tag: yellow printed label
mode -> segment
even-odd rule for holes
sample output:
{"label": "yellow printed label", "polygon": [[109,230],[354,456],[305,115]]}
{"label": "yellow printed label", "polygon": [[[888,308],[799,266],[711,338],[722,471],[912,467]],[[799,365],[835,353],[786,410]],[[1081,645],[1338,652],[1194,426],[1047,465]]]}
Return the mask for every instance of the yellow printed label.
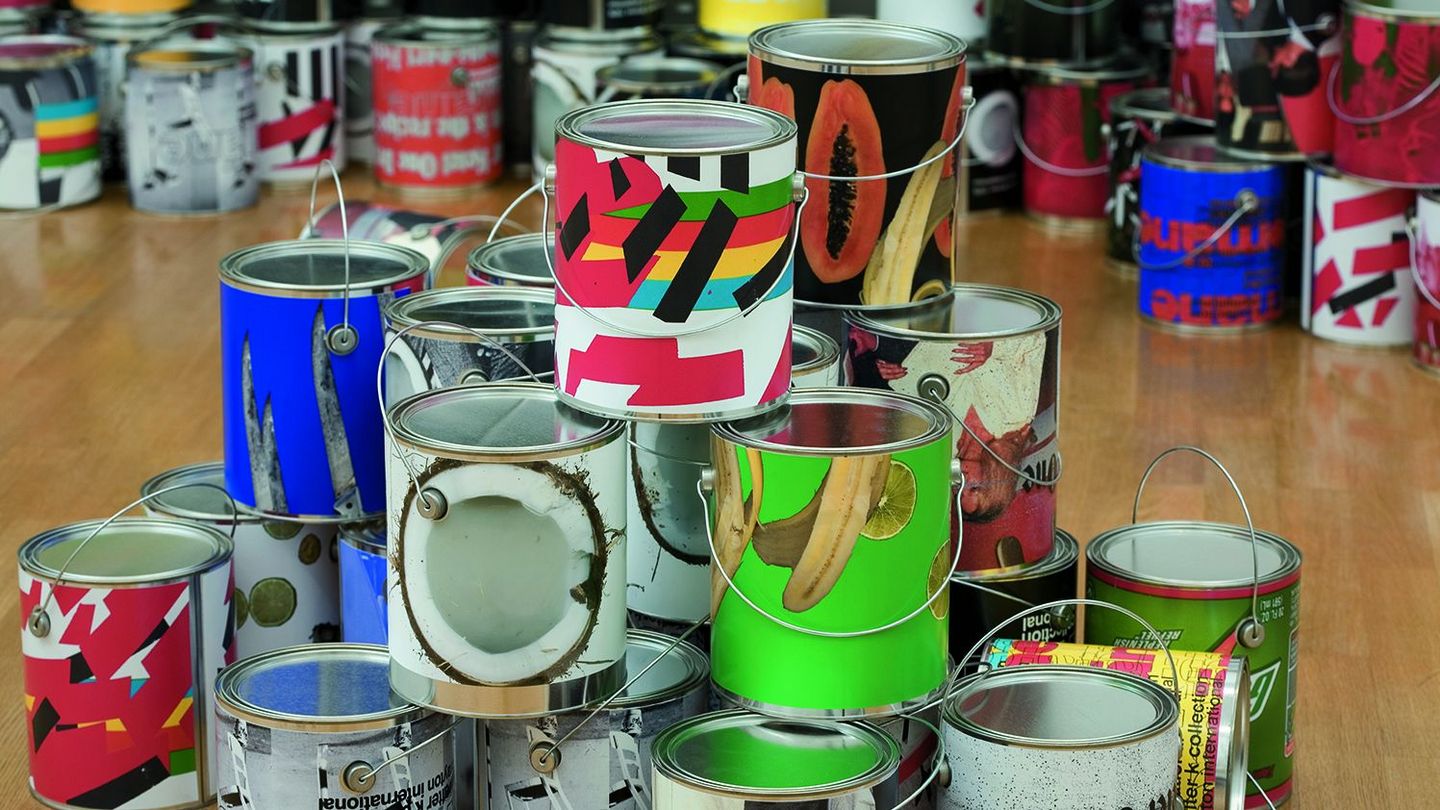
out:
{"label": "yellow printed label", "polygon": [[755,30],[771,24],[816,18],[826,17],[826,0],[701,0],[698,17],[700,27],[708,32],[725,36],[747,37]]}

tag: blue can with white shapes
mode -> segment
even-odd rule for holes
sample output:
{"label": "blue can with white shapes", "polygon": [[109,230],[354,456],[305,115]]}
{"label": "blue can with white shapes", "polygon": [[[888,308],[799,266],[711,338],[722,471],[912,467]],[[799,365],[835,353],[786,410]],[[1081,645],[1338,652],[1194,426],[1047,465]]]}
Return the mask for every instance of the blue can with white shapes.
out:
{"label": "blue can with white shapes", "polygon": [[339,558],[341,632],[344,642],[388,644],[386,580],[387,546],[385,522],[381,519],[342,526],[340,533]]}
{"label": "blue can with white shapes", "polygon": [[429,262],[421,253],[398,246],[353,241],[349,244],[348,281],[345,242],[334,239],[264,243],[229,254],[220,262],[222,370],[226,489],[243,505],[267,514],[319,518],[364,516],[385,511],[384,431],[375,382],[386,340],[381,308],[387,300],[424,289]]}
{"label": "blue can with white shapes", "polygon": [[1164,139],[1146,148],[1141,163],[1141,223],[1138,254],[1140,315],[1161,325],[1185,331],[1230,332],[1270,325],[1281,317],[1286,244],[1285,196],[1286,178],[1282,165],[1231,158],[1220,151],[1210,135]]}

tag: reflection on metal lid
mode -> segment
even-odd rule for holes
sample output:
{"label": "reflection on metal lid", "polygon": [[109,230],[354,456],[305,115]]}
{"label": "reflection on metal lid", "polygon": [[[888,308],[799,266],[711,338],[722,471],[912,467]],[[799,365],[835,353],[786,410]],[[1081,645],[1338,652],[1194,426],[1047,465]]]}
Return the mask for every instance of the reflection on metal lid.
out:
{"label": "reflection on metal lid", "polygon": [[772,25],[756,31],[750,38],[751,50],[766,60],[799,66],[821,64],[835,67],[831,72],[866,72],[866,68],[903,69],[907,67],[929,70],[941,69],[963,61],[966,47],[962,40],[948,33],[923,27],[861,19],[815,19]]}
{"label": "reflection on metal lid", "polygon": [[506,237],[478,246],[468,255],[469,274],[486,280],[494,279],[532,286],[554,287],[554,280],[546,255],[549,249],[545,234],[533,233]]}
{"label": "reflection on metal lid", "polygon": [[[484,334],[510,336],[529,335],[533,336],[552,335],[554,328],[554,294],[545,291],[512,287],[451,287],[424,291],[397,299],[386,306],[385,315],[396,329],[431,321],[451,323],[477,330]],[[462,342],[478,342],[478,338],[471,333],[451,330],[443,333],[445,339]],[[432,336],[438,328],[419,327],[406,334]]]}
{"label": "reflection on metal lid", "polygon": [[1165,138],[1146,147],[1143,153],[1145,158],[1159,164],[1185,169],[1215,172],[1243,172],[1260,171],[1275,168],[1275,165],[1230,156],[1220,150],[1214,137],[1209,135],[1193,135],[1180,137]]}
{"label": "reflection on metal lid", "polygon": [[609,442],[623,432],[625,424],[575,410],[558,401],[553,386],[534,383],[505,382],[466,386],[422,392],[399,402],[391,411],[396,439],[420,450],[464,457],[480,456],[535,457],[572,454]]}
{"label": "reflection on metal lid", "polygon": [[[1253,584],[1255,571],[1248,528],[1236,525],[1194,521],[1167,521],[1132,524],[1103,533],[1087,546],[1087,560],[1093,565],[1121,576],[1150,584],[1200,588],[1226,588],[1247,586]],[[1280,537],[1257,529],[1256,534],[1260,583],[1288,576],[1298,570],[1302,560],[1298,549]]]}
{"label": "reflection on metal lid", "polygon": [[994,670],[962,678],[943,712],[946,723],[970,735],[1002,744],[1052,748],[1077,748],[1102,746],[1141,740],[1166,731],[1178,722],[1178,707],[1174,694],[1149,681],[1119,672],[1082,667],[1031,665],[1010,669]]}
{"label": "reflection on metal lid", "polygon": [[104,522],[96,520],[70,524],[47,531],[25,542],[19,550],[20,565],[33,574],[53,578],[64,568],[64,581],[70,583],[135,584],[171,580],[208,570],[231,557],[233,546],[228,537],[212,527],[193,522],[158,518],[118,518],[91,540],[85,540]]}
{"label": "reflection on metal lid", "polygon": [[943,407],[921,399],[885,391],[850,388],[813,388],[793,390],[788,407],[757,416],[719,424],[714,429],[718,436],[740,445],[799,455],[834,455],[892,453],[916,447],[949,435],[950,419]]}
{"label": "reflection on metal lid", "polygon": [[847,311],[845,318],[864,328],[879,332],[951,340],[988,340],[1043,331],[1057,326],[1061,318],[1061,308],[1050,299],[1028,291],[999,286],[979,284],[956,284],[951,289],[950,294],[923,301],[908,307],[868,311]]}
{"label": "reflection on metal lid", "polygon": [[585,145],[633,154],[662,154],[691,153],[720,155],[761,150],[797,138],[796,122],[770,110],[727,102],[692,100],[654,100],[644,99],[586,107],[563,115],[556,123],[556,136]]}
{"label": "reflection on metal lid", "polygon": [[[146,505],[150,508],[167,516],[213,522],[228,523],[238,519],[245,523],[257,519],[243,513],[236,515],[234,503],[225,494],[224,463],[216,461],[192,464],[170,470],[155,476],[141,486],[141,496],[149,496]],[[153,495],[170,487],[185,487],[157,495]]]}
{"label": "reflection on metal lid", "polygon": [[[266,243],[238,250],[224,257],[219,264],[222,280],[241,286],[296,292],[343,292],[346,288],[346,244],[343,240],[308,239]],[[417,251],[393,245],[358,241],[349,243],[349,285],[352,292],[386,286],[413,279],[427,273],[430,261]]]}
{"label": "reflection on metal lid", "polygon": [[382,646],[355,644],[313,644],[278,649],[242,660],[224,669],[216,679],[216,692],[222,706],[238,716],[274,721],[277,726],[293,728],[314,724],[333,728],[348,725],[371,727],[399,723],[402,717],[422,711],[392,693],[390,688],[388,652]]}
{"label": "reflection on metal lid", "polygon": [[669,636],[644,630],[631,629],[627,630],[626,673],[639,673],[657,659],[662,658],[612,703],[613,708],[644,707],[678,698],[706,684],[709,676],[708,661],[701,651],[686,641],[682,641],[673,648],[666,652],[675,639]]}

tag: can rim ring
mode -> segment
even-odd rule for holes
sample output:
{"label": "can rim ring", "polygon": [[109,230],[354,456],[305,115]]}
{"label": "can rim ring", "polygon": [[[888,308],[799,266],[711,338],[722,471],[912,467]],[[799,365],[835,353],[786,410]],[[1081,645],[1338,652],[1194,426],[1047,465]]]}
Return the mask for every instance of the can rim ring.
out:
{"label": "can rim ring", "polygon": [[806,376],[822,372],[840,361],[841,355],[839,344],[821,331],[795,323],[792,327],[791,341],[793,358],[793,345],[798,344],[804,345],[815,353],[815,358],[807,362],[799,364],[792,364],[791,378]]}
{"label": "can rim ring", "polygon": [[383,304],[382,311],[388,327],[416,327],[407,332],[407,336],[449,342],[472,343],[485,343],[477,334],[497,338],[528,338],[523,342],[534,342],[554,333],[553,317],[548,325],[502,327],[472,326],[464,329],[446,330],[424,325],[445,318],[419,317],[412,311],[420,307],[460,303],[477,303],[492,299],[498,301],[508,300],[541,307],[548,306],[553,310],[553,295],[545,290],[532,287],[508,286],[458,286],[433,288],[394,299]]}
{"label": "can rim ring", "polygon": [[42,549],[66,540],[85,537],[106,521],[102,520],[77,521],[49,529],[26,540],[18,549],[19,565],[30,575],[53,583],[63,573],[63,586],[101,586],[109,588],[158,585],[185,579],[212,571],[229,562],[233,555],[233,544],[224,533],[213,527],[199,522],[158,517],[119,517],[95,538],[101,542],[105,533],[114,528],[154,528],[161,527],[195,532],[214,543],[212,553],[205,559],[186,567],[148,573],[123,576],[93,575],[67,569],[63,571],[41,562],[38,555]]}
{"label": "can rim ring", "polygon": [[[475,20],[486,24],[470,26],[436,25],[431,17],[397,18],[377,29],[373,34],[372,42],[400,48],[413,48],[429,50],[456,49],[496,43],[500,36],[498,26],[482,18]],[[452,38],[429,39],[408,37],[418,32],[438,34]]]}
{"label": "can rim ring", "polygon": [[[165,38],[143,43],[141,47],[133,48],[126,55],[126,65],[155,73],[178,74],[214,71],[254,62],[254,50],[237,43],[232,43],[224,39],[195,41]],[[141,58],[147,54],[160,53],[187,53],[213,54],[222,57],[212,61],[201,61],[193,59],[182,61],[156,61],[142,62]]]}
{"label": "can rim ring", "polygon": [[[1030,326],[968,332],[934,332],[895,325],[879,319],[873,313],[862,310],[846,310],[842,317],[853,324],[877,333],[917,338],[924,340],[983,341],[1041,333],[1060,326],[1064,311],[1056,302],[1045,296],[1026,290],[998,285],[971,283],[951,284],[948,294],[918,302],[912,307],[952,308],[962,296],[977,299],[1003,300],[1009,303],[1028,305],[1037,311],[1038,321]],[[882,312],[881,316],[892,314],[898,315],[914,310],[908,307]]]}
{"label": "can rim ring", "polygon": [[1077,567],[1080,554],[1078,541],[1071,533],[1057,526],[1054,531],[1054,544],[1052,553],[1032,564],[1024,567],[977,572],[958,571],[952,582],[958,581],[964,584],[974,583],[980,585],[1026,581],[1064,572],[1066,568]]}
{"label": "can rim ring", "polygon": [[[277,294],[281,297],[302,297],[346,295],[352,298],[366,290],[380,290],[428,275],[430,260],[413,249],[386,243],[332,239],[296,239],[274,241],[252,245],[229,253],[219,261],[220,280],[228,286],[252,292]],[[398,265],[395,271],[362,284],[352,280],[348,286],[343,280],[324,284],[302,284],[259,279],[243,271],[247,262],[256,258],[283,258],[313,254],[332,253],[337,256],[345,255],[347,244],[350,255],[357,258],[389,259]]]}
{"label": "can rim ring", "polygon": [[[968,45],[964,40],[945,31],[900,23],[867,19],[829,18],[793,21],[766,26],[753,32],[749,39],[749,53],[765,63],[805,70],[821,69],[823,73],[858,75],[910,74],[943,71],[966,62]],[[922,37],[937,43],[936,51],[932,54],[901,59],[861,59],[815,56],[778,48],[771,42],[775,37],[792,32],[798,28],[825,33],[853,33],[859,37],[881,33],[909,35],[912,39]]]}
{"label": "can rim ring", "polygon": [[616,696],[609,704],[609,708],[646,708],[679,699],[708,683],[710,670],[708,661],[702,652],[690,642],[683,640],[677,642],[674,637],[659,632],[627,627],[626,634],[626,648],[637,647],[660,653],[657,657],[663,658],[672,656],[687,667],[686,677],[677,682],[655,692],[633,696]]}
{"label": "can rim ring", "polygon": [[602,423],[595,431],[572,439],[525,447],[480,446],[455,443],[423,436],[408,429],[405,419],[408,414],[431,399],[442,397],[497,396],[508,394],[516,398],[543,399],[548,398],[557,406],[571,407],[555,396],[555,385],[511,380],[459,386],[418,392],[390,406],[390,419],[394,426],[392,436],[394,444],[427,454],[470,461],[496,461],[537,460],[573,456],[608,445],[624,435],[625,422],[601,416],[592,416]]}
{"label": "can rim ring", "polygon": [[49,53],[23,56],[0,54],[0,68],[26,70],[43,70],[66,66],[81,58],[91,56],[95,49],[93,44],[83,38],[56,34],[20,34],[4,37],[4,45],[47,45],[68,46]]}
{"label": "can rim ring", "polygon": [[546,235],[542,233],[521,233],[498,238],[481,244],[472,249],[467,256],[467,277],[478,278],[488,276],[508,281],[515,281],[519,286],[553,289],[554,279],[547,266],[540,268],[542,272],[538,275],[523,274],[507,268],[500,267],[493,261],[496,255],[511,249],[521,249],[528,246],[530,242],[535,242],[543,253],[547,248]]}
{"label": "can rim ring", "polygon": [[[713,156],[755,152],[779,146],[798,139],[798,127],[794,120],[764,108],[719,101],[695,99],[634,99],[581,108],[567,113],[556,121],[556,136],[584,146],[633,155],[658,156],[685,155]],[[617,117],[633,113],[668,113],[678,116],[694,115],[702,111],[738,119],[747,118],[753,123],[768,127],[771,131],[769,135],[747,143],[738,143],[722,146],[692,147],[642,146],[609,141],[582,133],[579,127],[603,117]]]}
{"label": "can rim ring", "polygon": [[[1303,556],[1298,547],[1284,538],[1259,528],[1254,530],[1256,540],[1277,552],[1280,562],[1279,567],[1268,573],[1262,573],[1258,579],[1248,574],[1240,577],[1223,580],[1185,580],[1147,575],[1118,566],[1103,556],[1106,546],[1119,542],[1128,536],[1170,529],[1202,529],[1232,535],[1245,545],[1249,546],[1249,531],[1246,527],[1228,523],[1193,520],[1169,520],[1126,524],[1103,532],[1091,540],[1085,548],[1086,566],[1092,566],[1117,578],[1146,585],[1190,591],[1201,593],[1214,590],[1244,588],[1248,592],[1256,583],[1262,590],[1265,586],[1284,581],[1298,573],[1303,563]],[[1146,542],[1137,537],[1135,542]],[[1248,547],[1244,555],[1249,558]]]}
{"label": "can rim ring", "polygon": [[[790,392],[789,409],[777,409],[744,418],[724,421],[714,424],[711,429],[716,436],[738,446],[796,456],[817,456],[824,457],[874,455],[900,452],[924,446],[938,440],[947,439],[951,433],[951,415],[944,407],[926,399],[887,390],[838,387],[797,388]],[[784,444],[758,438],[739,429],[742,423],[770,418],[779,413],[791,413],[795,405],[816,404],[870,404],[904,410],[929,422],[925,430],[917,435],[880,444],[843,447],[819,447]]]}

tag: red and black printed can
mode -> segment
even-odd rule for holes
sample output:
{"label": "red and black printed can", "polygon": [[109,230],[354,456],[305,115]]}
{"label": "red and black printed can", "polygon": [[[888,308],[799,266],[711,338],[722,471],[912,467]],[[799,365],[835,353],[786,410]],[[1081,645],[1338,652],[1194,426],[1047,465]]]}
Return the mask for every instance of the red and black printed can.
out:
{"label": "red and black printed can", "polygon": [[382,184],[417,191],[459,191],[492,182],[503,174],[501,114],[501,73],[498,29],[490,21],[428,18],[384,28],[376,33],[371,45],[376,179]]}

